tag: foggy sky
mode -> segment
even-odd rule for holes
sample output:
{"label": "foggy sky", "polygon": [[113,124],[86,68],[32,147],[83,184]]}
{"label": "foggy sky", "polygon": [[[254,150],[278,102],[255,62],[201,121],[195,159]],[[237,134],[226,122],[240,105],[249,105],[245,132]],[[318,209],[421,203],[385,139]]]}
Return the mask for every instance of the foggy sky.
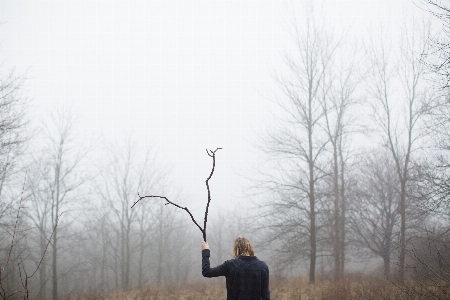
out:
{"label": "foggy sky", "polygon": [[[257,160],[251,142],[255,134],[271,122],[270,113],[274,108],[267,99],[277,91],[271,74],[273,70],[283,68],[283,53],[289,45],[287,29],[290,5],[299,6],[300,1],[38,1],[2,0],[0,5],[0,59],[3,71],[15,67],[20,73],[28,69],[27,93],[33,100],[32,119],[36,121],[57,105],[74,104],[80,114],[80,126],[85,132],[102,135],[107,138],[120,140],[131,133],[141,143],[151,142],[158,149],[161,159],[173,165],[172,176],[177,186],[196,204],[192,204],[194,214],[200,218],[206,199],[205,180],[210,171],[211,161],[204,149],[224,148],[217,155],[217,168],[211,183],[213,200],[211,212],[221,206],[246,202],[238,197],[248,182],[234,173]],[[349,30],[364,37],[369,26],[379,20],[383,22],[393,21],[398,16],[416,11],[413,1],[325,1],[328,18],[338,32]]]}

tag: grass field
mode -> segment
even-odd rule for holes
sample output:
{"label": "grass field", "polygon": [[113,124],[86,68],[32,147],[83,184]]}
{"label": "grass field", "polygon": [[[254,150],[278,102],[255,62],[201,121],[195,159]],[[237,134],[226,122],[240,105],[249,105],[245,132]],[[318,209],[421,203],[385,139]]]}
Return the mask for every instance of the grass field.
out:
{"label": "grass field", "polygon": [[[271,294],[271,299],[276,300],[281,300],[338,299],[406,299],[450,299],[450,289],[448,285],[440,286],[435,281],[427,285],[422,282],[418,282],[410,281],[402,288],[394,283],[383,279],[360,277],[354,277],[356,278],[346,279],[338,283],[334,283],[326,280],[320,281],[314,285],[309,285],[306,279],[302,278],[287,280],[272,280],[270,284]],[[148,286],[139,290],[131,290],[127,292],[121,292],[106,294],[94,294],[70,299],[89,300],[111,300],[115,299],[152,300],[211,300],[226,299],[226,293],[224,280],[220,279],[206,279],[199,282],[183,286],[169,285],[161,287],[156,287]]]}

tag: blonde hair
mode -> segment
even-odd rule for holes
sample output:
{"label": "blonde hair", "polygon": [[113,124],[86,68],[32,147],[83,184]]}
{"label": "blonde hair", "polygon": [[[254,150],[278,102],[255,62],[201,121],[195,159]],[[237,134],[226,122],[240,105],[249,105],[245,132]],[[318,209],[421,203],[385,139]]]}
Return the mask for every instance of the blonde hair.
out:
{"label": "blonde hair", "polygon": [[250,241],[244,237],[239,237],[234,241],[233,250],[233,258],[235,258],[240,255],[247,256],[254,256],[254,248]]}

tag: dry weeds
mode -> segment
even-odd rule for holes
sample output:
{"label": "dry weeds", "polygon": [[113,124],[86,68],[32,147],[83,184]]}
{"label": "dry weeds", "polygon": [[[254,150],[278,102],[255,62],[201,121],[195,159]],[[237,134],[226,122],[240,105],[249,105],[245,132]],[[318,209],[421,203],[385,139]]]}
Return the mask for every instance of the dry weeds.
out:
{"label": "dry weeds", "polygon": [[[417,290],[420,285],[412,281],[407,284],[405,288],[401,288],[393,282],[378,278],[371,278],[361,276],[353,278],[348,278],[337,283],[326,280],[322,280],[314,285],[309,285],[306,279],[302,278],[286,280],[271,280],[271,299],[276,300],[322,300],[371,299],[386,299],[391,300],[403,299],[407,300],[412,299],[450,299],[447,292],[442,293],[437,297],[426,292]],[[93,294],[82,297],[76,297],[71,299],[86,300],[179,300],[213,300],[226,299],[226,293],[224,280],[218,279],[206,279],[199,282],[181,286],[173,285],[167,285],[158,287],[149,285],[142,289],[125,292],[118,292],[106,294]]]}

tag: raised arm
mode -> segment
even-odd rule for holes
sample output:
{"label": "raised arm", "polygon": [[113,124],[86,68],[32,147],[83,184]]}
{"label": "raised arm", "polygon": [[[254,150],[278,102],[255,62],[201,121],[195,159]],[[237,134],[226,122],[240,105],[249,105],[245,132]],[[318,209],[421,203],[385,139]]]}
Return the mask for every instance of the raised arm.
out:
{"label": "raised arm", "polygon": [[209,261],[210,253],[208,242],[202,241],[202,275],[205,277],[209,277],[209,278],[213,277],[224,276],[227,274],[227,269],[226,262],[214,268],[210,268],[210,259]]}

